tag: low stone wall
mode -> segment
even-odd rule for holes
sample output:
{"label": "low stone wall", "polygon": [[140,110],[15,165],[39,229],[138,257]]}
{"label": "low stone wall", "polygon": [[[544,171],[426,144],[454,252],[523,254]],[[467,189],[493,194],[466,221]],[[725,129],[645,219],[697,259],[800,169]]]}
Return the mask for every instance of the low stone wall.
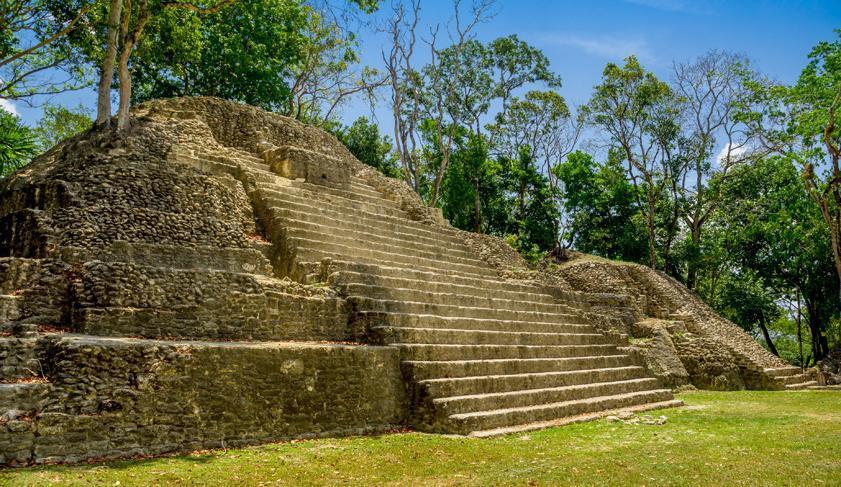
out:
{"label": "low stone wall", "polygon": [[161,268],[122,262],[86,262],[78,268],[74,288],[76,308],[73,313],[72,324],[74,331],[96,335],[214,339],[276,340],[322,340],[343,341],[348,339],[348,310],[345,301],[329,288],[318,288],[254,275],[211,270]]}
{"label": "low stone wall", "polygon": [[0,463],[76,461],[88,458],[109,458],[247,445],[292,438],[365,433],[384,430],[404,422],[407,415],[406,395],[399,367],[399,352],[395,348],[303,343],[270,343],[238,344],[79,337],[59,337],[46,351],[51,392],[40,410],[0,424]]}

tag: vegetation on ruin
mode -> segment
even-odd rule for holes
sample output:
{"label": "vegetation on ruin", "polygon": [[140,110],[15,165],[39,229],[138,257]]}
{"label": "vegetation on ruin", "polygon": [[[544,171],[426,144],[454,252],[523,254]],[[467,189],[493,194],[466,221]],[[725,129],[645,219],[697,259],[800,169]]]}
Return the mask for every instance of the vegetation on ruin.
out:
{"label": "vegetation on ruin", "polygon": [[[35,153],[93,125],[108,126],[115,111],[117,129],[126,129],[130,104],[160,97],[210,95],[254,105],[321,126],[335,134],[363,162],[406,182],[431,206],[438,206],[454,227],[503,237],[533,263],[572,250],[644,264],[666,272],[697,292],[712,307],[753,334],[771,350],[793,363],[810,367],[841,344],[841,39],[829,32],[803,61],[802,76],[789,86],[773,81],[772,73],[760,73],[748,55],[713,49],[695,59],[679,59],[660,77],[637,56],[606,65],[589,98],[577,109],[561,95],[563,72],[575,67],[552,65],[546,54],[515,33],[480,41],[483,25],[502,11],[493,0],[454,1],[449,23],[429,25],[421,0],[379,1],[95,0],[14,0],[0,4],[0,99],[21,101],[90,87],[98,90],[97,108],[49,108],[36,129],[27,127],[0,109],[0,178],[29,161]],[[342,121],[341,110],[352,98],[391,108],[388,120]],[[376,65],[362,65],[358,31],[377,30],[385,41]]]}
{"label": "vegetation on ruin", "polygon": [[749,483],[753,485],[833,485],[841,475],[841,393],[824,391],[802,392],[694,392],[680,395],[688,407],[650,412],[654,416],[667,416],[665,425],[609,423],[604,420],[529,433],[485,439],[473,439],[409,433],[380,436],[300,441],[225,451],[199,452],[184,456],[73,466],[49,466],[0,472],[0,483],[7,485],[314,485],[332,484],[403,485],[729,485]]}

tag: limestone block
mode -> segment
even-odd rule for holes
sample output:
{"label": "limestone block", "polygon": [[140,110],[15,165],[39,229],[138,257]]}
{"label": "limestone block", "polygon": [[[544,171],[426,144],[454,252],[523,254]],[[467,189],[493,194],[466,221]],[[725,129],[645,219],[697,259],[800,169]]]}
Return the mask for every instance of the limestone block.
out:
{"label": "limestone block", "polygon": [[309,183],[345,190],[350,190],[350,170],[339,160],[323,154],[290,146],[283,146],[265,152],[264,157],[274,172],[283,177],[291,179],[302,179]]}

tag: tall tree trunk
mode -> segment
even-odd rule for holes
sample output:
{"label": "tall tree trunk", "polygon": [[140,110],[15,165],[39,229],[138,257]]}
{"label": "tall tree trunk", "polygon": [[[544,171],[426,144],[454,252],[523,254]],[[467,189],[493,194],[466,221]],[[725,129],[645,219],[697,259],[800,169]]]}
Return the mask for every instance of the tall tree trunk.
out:
{"label": "tall tree trunk", "polygon": [[[687,281],[687,287],[694,290],[697,286],[698,267],[697,256],[693,256],[693,258],[688,262]],[[694,249],[700,253],[701,223],[696,220],[692,222],[690,231],[691,233],[691,239]]]}
{"label": "tall tree trunk", "polygon": [[131,82],[131,74],[128,66],[128,62],[131,51],[131,45],[123,45],[124,48],[120,55],[119,70],[119,105],[117,119],[117,127],[118,131],[122,131],[127,128],[129,120],[129,113],[132,89]]}
{"label": "tall tree trunk", "polygon": [[764,313],[760,313],[759,322],[759,326],[763,334],[765,340],[770,352],[777,356],[780,356],[771,338],[766,325],[766,321]]}
{"label": "tall tree trunk", "polygon": [[806,369],[806,365],[804,362],[803,350],[802,335],[802,320],[801,303],[800,294],[798,290],[797,299],[797,315],[796,319],[797,327],[797,338],[799,355],[800,365],[802,369]]}
{"label": "tall tree trunk", "polygon": [[131,55],[136,44],[142,36],[145,26],[149,20],[150,14],[148,0],[141,0],[139,6],[138,17],[133,31],[128,35],[128,24],[130,20],[131,11],[125,12],[123,27],[122,31],[123,35],[123,42],[120,54],[119,65],[119,107],[117,119],[117,127],[118,131],[122,131],[128,128],[132,90],[132,82],[130,70],[128,65]]}
{"label": "tall tree trunk", "polygon": [[105,127],[110,127],[111,109],[111,103],[110,94],[113,81],[113,75],[117,54],[117,46],[123,0],[111,0],[110,4],[107,28],[107,47],[101,68],[100,79],[98,86],[97,115],[96,124]]}
{"label": "tall tree trunk", "polygon": [[474,204],[475,218],[475,233],[482,233],[482,229],[483,221],[481,200],[480,189],[480,182],[478,177],[474,177],[474,196],[475,200]]}
{"label": "tall tree trunk", "polygon": [[825,334],[822,329],[820,315],[813,302],[809,298],[805,299],[808,315],[808,323],[812,340],[813,358],[816,362],[824,358],[828,352],[828,346]]}
{"label": "tall tree trunk", "polygon": [[647,203],[648,209],[646,218],[649,248],[649,265],[651,268],[656,270],[657,266],[657,261],[655,243],[655,233],[654,214],[656,210],[656,204],[653,193],[654,188],[652,182],[648,182],[648,188]]}

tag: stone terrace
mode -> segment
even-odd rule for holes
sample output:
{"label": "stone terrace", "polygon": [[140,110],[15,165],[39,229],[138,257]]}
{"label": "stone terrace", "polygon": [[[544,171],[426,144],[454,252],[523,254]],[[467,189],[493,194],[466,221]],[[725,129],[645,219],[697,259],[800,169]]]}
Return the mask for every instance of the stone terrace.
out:
{"label": "stone terrace", "polygon": [[358,162],[334,137],[286,118],[209,97],[157,101],[136,108],[132,130],[123,141],[95,132],[66,142],[0,184],[0,303],[0,462],[8,464],[106,458],[258,443],[288,438],[376,432],[407,424],[424,431],[484,436],[597,417],[622,408],[639,410],[678,405],[669,390],[629,353],[626,334],[600,326],[587,294],[565,291],[531,276],[514,279],[508,269],[475,248],[475,238],[450,227],[436,211],[428,210],[404,183],[386,178]]}

